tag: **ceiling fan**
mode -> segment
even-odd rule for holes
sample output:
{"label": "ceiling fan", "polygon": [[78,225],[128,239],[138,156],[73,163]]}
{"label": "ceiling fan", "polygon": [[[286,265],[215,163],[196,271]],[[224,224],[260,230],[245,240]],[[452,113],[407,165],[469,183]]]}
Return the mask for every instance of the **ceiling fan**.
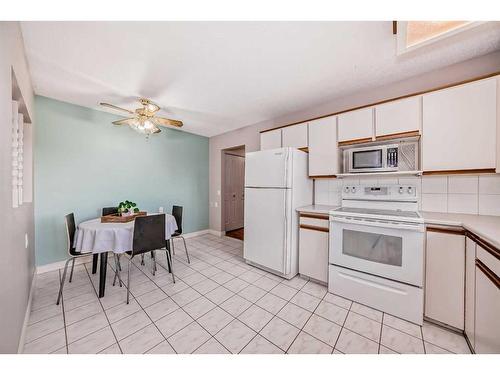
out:
{"label": "ceiling fan", "polygon": [[128,125],[139,133],[149,135],[161,132],[158,126],[167,126],[182,127],[183,125],[182,121],[175,120],[157,116],[156,113],[160,110],[159,106],[148,99],[144,98],[140,98],[137,100],[141,103],[142,107],[138,108],[133,111],[128,109],[122,108],[115,105],[103,102],[100,103],[101,106],[107,107],[133,115],[133,117],[111,122],[115,125]]}

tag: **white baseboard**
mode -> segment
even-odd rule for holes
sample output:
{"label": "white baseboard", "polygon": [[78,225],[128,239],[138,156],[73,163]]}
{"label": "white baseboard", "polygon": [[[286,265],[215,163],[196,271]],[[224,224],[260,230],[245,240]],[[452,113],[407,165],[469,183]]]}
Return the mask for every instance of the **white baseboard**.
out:
{"label": "white baseboard", "polygon": [[221,237],[226,233],[222,231],[218,231],[210,229],[208,231],[209,234],[214,235],[218,237]]}
{"label": "white baseboard", "polygon": [[205,230],[203,230],[194,232],[186,233],[182,235],[185,239],[199,236],[204,235],[209,233],[209,230],[207,229]]}
{"label": "white baseboard", "polygon": [[27,306],[26,308],[24,320],[19,341],[18,348],[18,354],[22,354],[23,353],[26,336],[27,327],[29,323],[30,318],[33,295],[35,289],[36,275],[36,270],[35,270],[32,276],[32,281],[29,294]]}
{"label": "white baseboard", "polygon": [[[54,271],[60,269],[64,267],[66,260],[56,262],[36,267],[36,274],[42,274],[48,272]],[[76,258],[75,263],[75,265],[77,265],[90,262],[92,260],[92,256],[90,254],[89,256],[81,257]]]}

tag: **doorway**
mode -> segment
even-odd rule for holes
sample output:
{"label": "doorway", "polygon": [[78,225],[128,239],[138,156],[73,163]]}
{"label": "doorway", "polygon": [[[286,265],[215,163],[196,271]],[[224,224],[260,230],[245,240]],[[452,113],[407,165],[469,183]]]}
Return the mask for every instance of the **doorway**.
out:
{"label": "doorway", "polygon": [[245,145],[223,150],[222,153],[222,198],[222,217],[223,229],[227,236],[243,240],[244,238],[244,187],[245,165]]}

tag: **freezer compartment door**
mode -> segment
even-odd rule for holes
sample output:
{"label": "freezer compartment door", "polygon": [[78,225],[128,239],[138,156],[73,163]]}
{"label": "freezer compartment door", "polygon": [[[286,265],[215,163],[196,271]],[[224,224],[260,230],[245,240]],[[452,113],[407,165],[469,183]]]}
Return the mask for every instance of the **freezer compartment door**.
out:
{"label": "freezer compartment door", "polygon": [[288,206],[287,202],[290,198],[290,193],[289,189],[275,189],[245,188],[245,226],[244,249],[244,258],[249,261],[281,273],[286,273],[287,250],[289,235],[288,236],[290,221],[286,209]]}
{"label": "freezer compartment door", "polygon": [[280,149],[265,150],[246,154],[245,167],[245,187],[287,188],[291,186],[292,171],[289,167],[292,155],[289,148],[278,148]]}

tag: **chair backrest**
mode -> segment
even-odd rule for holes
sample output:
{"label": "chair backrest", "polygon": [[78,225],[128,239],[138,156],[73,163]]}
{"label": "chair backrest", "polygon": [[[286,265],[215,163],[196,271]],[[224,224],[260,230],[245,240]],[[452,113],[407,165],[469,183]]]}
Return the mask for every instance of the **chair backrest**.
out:
{"label": "chair backrest", "polygon": [[183,208],[184,207],[180,206],[173,205],[172,210],[172,214],[174,217],[175,218],[178,229],[177,230],[178,233],[182,234],[182,222],[183,212]]}
{"label": "chair backrest", "polygon": [[134,228],[132,257],[133,256],[154,250],[160,249],[165,247],[165,214],[156,214],[158,215],[140,216],[135,218]]}
{"label": "chair backrest", "polygon": [[118,207],[106,207],[102,208],[102,216],[104,216],[118,213]]}
{"label": "chair backrest", "polygon": [[65,219],[67,238],[68,253],[73,256],[77,254],[78,254],[75,250],[74,245],[74,241],[76,229],[76,226],[74,217],[74,213],[70,213],[70,214],[65,215]]}

